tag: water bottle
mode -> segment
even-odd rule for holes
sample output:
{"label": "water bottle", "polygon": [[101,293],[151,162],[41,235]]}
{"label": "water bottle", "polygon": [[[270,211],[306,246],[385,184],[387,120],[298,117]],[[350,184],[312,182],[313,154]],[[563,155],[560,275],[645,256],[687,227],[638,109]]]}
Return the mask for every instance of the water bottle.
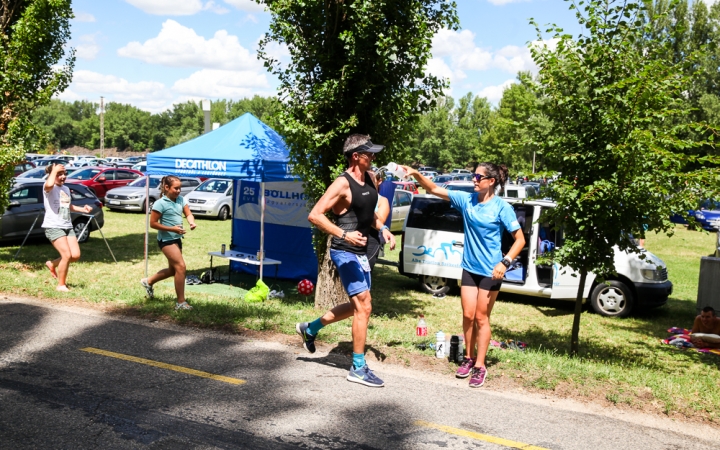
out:
{"label": "water bottle", "polygon": [[416,329],[416,336],[423,336],[421,337],[427,336],[427,326],[424,317],[424,315],[420,314],[419,319]]}
{"label": "water bottle", "polygon": [[436,358],[444,358],[445,356],[445,335],[442,331],[438,331],[436,334]]}
{"label": "water bottle", "polygon": [[452,362],[457,362],[458,360],[459,346],[459,336],[455,335],[454,335],[450,338],[449,355],[449,360]]}
{"label": "water bottle", "polygon": [[445,336],[445,348],[444,346],[445,351],[444,356],[447,357],[450,355],[451,337],[449,334]]}
{"label": "water bottle", "polygon": [[224,255],[226,250],[226,246],[227,245],[223,244],[221,246],[221,254],[223,254]]}
{"label": "water bottle", "polygon": [[464,358],[465,354],[464,341],[464,336],[460,335],[458,337],[458,352],[456,361],[457,363],[461,363]]}
{"label": "water bottle", "polygon": [[404,169],[401,168],[397,163],[391,162],[385,166],[386,170],[386,172],[391,174],[401,179],[405,178],[407,175]]}

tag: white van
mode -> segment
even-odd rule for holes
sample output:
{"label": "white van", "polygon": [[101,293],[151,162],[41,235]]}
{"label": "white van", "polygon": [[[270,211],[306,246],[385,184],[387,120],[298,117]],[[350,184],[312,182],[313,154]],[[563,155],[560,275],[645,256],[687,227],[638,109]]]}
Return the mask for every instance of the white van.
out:
{"label": "white van", "polygon": [[[423,290],[429,293],[445,293],[460,280],[462,272],[461,265],[464,245],[463,216],[447,202],[435,196],[426,194],[414,196],[406,221],[402,237],[399,266],[400,274],[419,278]],[[543,252],[563,245],[562,232],[554,229],[550,224],[538,222],[543,209],[556,207],[553,202],[545,200],[520,201],[510,198],[505,198],[513,207],[525,234],[526,246],[507,273],[500,291],[546,298],[575,301],[579,280],[571,269],[558,265],[537,265],[536,260]],[[588,274],[583,297],[589,300],[594,310],[604,316],[624,317],[636,308],[649,308],[665,305],[674,285],[668,279],[665,263],[651,253],[643,250],[644,260],[638,254],[622,252],[616,248],[615,255],[615,266],[617,273],[608,279],[609,284],[598,282],[594,274]],[[509,233],[505,233],[502,246],[505,253],[511,247],[513,240]]]}

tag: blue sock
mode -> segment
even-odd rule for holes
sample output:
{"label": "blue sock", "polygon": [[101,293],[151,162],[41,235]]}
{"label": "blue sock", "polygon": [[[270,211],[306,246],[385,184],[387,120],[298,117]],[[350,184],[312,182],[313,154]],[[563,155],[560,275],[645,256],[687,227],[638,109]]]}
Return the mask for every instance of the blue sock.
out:
{"label": "blue sock", "polygon": [[306,331],[312,336],[316,336],[317,334],[324,326],[321,322],[320,317],[312,322],[310,322]]}
{"label": "blue sock", "polygon": [[353,353],[353,365],[355,369],[363,368],[362,367],[366,365],[365,361],[365,357],[363,352],[362,354]]}

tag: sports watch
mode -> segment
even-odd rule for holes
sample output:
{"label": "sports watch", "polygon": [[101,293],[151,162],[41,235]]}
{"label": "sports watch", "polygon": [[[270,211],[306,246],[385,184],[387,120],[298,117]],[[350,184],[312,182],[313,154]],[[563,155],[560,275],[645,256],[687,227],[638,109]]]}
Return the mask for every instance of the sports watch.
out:
{"label": "sports watch", "polygon": [[502,259],[501,262],[506,268],[509,268],[512,263],[512,261],[506,257]]}

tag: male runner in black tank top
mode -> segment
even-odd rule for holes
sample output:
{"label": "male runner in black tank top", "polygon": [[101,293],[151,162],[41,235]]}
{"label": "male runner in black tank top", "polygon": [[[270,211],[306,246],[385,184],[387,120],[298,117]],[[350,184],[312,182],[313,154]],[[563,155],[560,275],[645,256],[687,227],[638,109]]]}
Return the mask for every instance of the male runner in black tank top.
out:
{"label": "male runner in black tank top", "polygon": [[[387,227],[374,215],[378,194],[370,170],[375,154],[385,147],[371,143],[370,136],[354,134],[346,139],[343,151],[349,167],[341,176],[337,178],[315,205],[307,219],[323,232],[333,236],[330,251],[331,258],[337,267],[343,285],[351,301],[335,307],[313,322],[297,323],[296,330],[303,339],[303,347],[311,353],[315,352],[314,340],[319,330],[326,325],[354,316],[352,327],[353,349],[353,364],[347,377],[350,381],[373,387],[381,387],[385,384],[368,368],[364,358],[368,321],[372,309],[370,290],[370,269],[367,257],[367,234],[371,228],[379,230],[393,250],[395,246],[395,238]],[[338,224],[333,223],[324,215],[331,210],[335,215]]]}

